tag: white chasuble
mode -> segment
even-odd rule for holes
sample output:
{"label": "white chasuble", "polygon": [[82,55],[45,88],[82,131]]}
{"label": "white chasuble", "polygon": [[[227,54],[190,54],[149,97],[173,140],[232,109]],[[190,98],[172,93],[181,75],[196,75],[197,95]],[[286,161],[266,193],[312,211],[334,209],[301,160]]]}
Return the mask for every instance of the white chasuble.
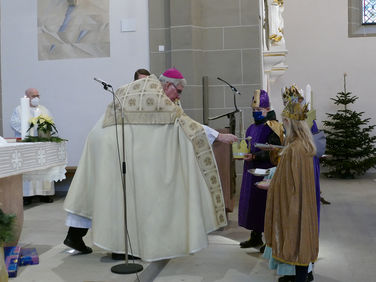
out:
{"label": "white chasuble", "polygon": [[[153,76],[136,81],[119,89],[117,95],[122,104],[114,103],[118,114],[121,106],[125,109],[125,142],[127,223],[132,252],[146,261],[153,261],[187,255],[198,251],[208,246],[207,234],[227,224],[220,180],[214,156],[202,126],[185,115],[181,109],[172,103],[164,93],[158,80]],[[111,104],[104,115],[97,123],[88,136],[81,159],[64,204],[65,211],[91,219],[93,243],[101,248],[118,253],[124,253],[124,212],[122,180],[116,140],[116,128]],[[122,155],[121,126],[117,124],[120,155],[120,160]],[[121,115],[116,118],[119,124]]]}

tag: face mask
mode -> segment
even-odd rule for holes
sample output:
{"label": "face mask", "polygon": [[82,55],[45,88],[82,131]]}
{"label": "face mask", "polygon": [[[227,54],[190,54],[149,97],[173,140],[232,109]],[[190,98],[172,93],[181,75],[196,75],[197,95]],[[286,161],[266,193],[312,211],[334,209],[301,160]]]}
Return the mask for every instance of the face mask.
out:
{"label": "face mask", "polygon": [[253,113],[253,117],[255,121],[258,121],[263,119],[265,117],[262,115],[262,111],[256,111],[254,112]]}
{"label": "face mask", "polygon": [[36,97],[32,99],[31,100],[30,102],[32,106],[37,107],[39,104],[40,99],[37,97]]}

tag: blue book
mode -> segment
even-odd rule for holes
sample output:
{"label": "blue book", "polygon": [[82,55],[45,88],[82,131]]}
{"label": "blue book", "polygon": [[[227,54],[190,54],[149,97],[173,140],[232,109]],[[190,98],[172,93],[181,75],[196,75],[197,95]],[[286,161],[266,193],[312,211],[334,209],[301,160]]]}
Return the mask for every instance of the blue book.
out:
{"label": "blue book", "polygon": [[21,248],[21,250],[19,260],[19,264],[20,266],[29,265],[34,265],[39,264],[39,257],[35,248]]}

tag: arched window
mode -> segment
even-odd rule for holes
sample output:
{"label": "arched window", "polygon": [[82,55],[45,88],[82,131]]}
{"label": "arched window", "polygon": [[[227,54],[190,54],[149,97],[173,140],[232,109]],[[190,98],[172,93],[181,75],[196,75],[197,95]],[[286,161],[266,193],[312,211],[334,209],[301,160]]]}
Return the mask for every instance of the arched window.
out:
{"label": "arched window", "polygon": [[376,0],[363,0],[362,15],[362,23],[365,24],[376,24]]}

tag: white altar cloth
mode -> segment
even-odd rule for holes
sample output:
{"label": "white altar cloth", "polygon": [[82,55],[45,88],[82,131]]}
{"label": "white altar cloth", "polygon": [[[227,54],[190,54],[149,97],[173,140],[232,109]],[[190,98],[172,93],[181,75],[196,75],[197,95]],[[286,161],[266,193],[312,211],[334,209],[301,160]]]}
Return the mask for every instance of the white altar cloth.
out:
{"label": "white altar cloth", "polygon": [[66,146],[66,142],[57,143],[55,142],[46,142],[24,143],[0,143],[0,178],[6,177],[19,174],[23,174],[24,179],[32,180],[36,179],[46,181],[57,181],[65,179],[65,174],[66,172],[65,167],[67,163]]}

